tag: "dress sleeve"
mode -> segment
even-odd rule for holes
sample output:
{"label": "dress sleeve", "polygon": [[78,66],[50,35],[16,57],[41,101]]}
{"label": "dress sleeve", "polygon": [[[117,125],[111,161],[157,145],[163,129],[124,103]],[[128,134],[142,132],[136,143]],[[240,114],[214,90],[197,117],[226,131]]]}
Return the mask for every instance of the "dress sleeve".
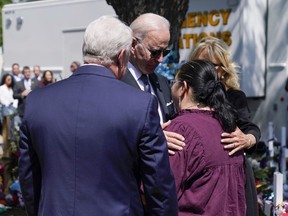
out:
{"label": "dress sleeve", "polygon": [[229,101],[237,111],[240,118],[244,119],[247,121],[249,121],[251,117],[250,110],[247,101],[246,96],[244,92],[239,90],[232,90],[232,89],[227,91],[228,99]]}
{"label": "dress sleeve", "polygon": [[[250,121],[250,109],[249,109],[245,93],[243,91],[237,90],[228,90],[227,93],[228,99],[237,111],[238,113],[238,121],[237,125],[242,132],[246,134],[252,134],[256,139],[256,143],[258,142],[261,136],[261,132],[258,126]],[[253,147],[247,150],[244,151],[247,153],[251,153],[255,150],[256,146],[255,144]]]}
{"label": "dress sleeve", "polygon": [[193,129],[185,127],[184,125],[178,124],[177,123],[172,125],[167,130],[178,133],[184,136],[186,145],[182,151],[178,151],[174,156],[170,156],[170,165],[174,175],[176,187],[178,198],[180,197],[185,188],[185,182],[189,181],[202,172],[205,166],[204,153],[203,142],[202,144],[201,139],[197,133]]}

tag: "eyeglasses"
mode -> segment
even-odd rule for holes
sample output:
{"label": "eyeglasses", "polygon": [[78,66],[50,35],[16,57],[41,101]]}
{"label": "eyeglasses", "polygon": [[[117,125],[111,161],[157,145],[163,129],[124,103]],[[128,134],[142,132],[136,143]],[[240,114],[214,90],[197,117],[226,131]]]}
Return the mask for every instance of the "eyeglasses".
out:
{"label": "eyeglasses", "polygon": [[178,82],[181,83],[183,82],[181,81],[180,81],[173,79],[174,80],[170,80],[169,82],[171,89],[173,85]]}
{"label": "eyeglasses", "polygon": [[152,50],[151,50],[147,48],[150,53],[150,57],[156,59],[160,57],[162,53],[163,57],[167,56],[170,52],[171,51],[165,48],[166,49]]}
{"label": "eyeglasses", "polygon": [[148,49],[147,47],[142,44],[142,41],[141,39],[137,38],[135,38],[138,44],[139,43],[141,44],[150,52],[150,57],[156,59],[160,57],[162,53],[163,57],[167,56],[170,52],[170,50],[165,48],[166,49],[162,49],[156,50]]}

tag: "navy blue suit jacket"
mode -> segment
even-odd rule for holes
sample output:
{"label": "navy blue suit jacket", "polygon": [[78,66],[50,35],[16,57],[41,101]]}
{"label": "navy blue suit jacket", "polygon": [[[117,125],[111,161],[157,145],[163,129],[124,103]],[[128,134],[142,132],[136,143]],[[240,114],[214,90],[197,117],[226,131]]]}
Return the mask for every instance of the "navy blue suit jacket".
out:
{"label": "navy blue suit jacket", "polygon": [[92,65],[86,65],[79,68],[72,76],[67,79],[32,92],[28,97],[21,132],[19,168],[20,183],[28,215],[60,216],[101,216],[143,215],[143,208],[140,197],[140,182],[143,183],[147,205],[148,215],[177,215],[177,200],[174,180],[170,169],[166,141],[159,123],[159,119],[157,111],[157,102],[154,96],[141,91],[129,86],[115,78],[112,72],[103,67]]}
{"label": "navy blue suit jacket", "polygon": [[[164,122],[165,122],[171,119],[175,113],[175,109],[172,98],[171,89],[168,80],[163,76],[159,74],[155,73],[151,73],[150,75],[149,73],[149,79],[159,101],[162,111],[164,115],[163,118]],[[140,89],[140,88],[136,81],[129,70],[127,69],[125,74],[122,79],[123,82],[127,83],[127,84],[137,88]]]}

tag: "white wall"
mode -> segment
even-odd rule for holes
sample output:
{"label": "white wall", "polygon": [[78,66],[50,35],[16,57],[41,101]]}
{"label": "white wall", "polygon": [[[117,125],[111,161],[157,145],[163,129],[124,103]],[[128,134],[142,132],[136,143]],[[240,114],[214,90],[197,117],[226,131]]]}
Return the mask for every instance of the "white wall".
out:
{"label": "white wall", "polygon": [[254,120],[260,127],[263,135],[262,138],[264,140],[268,138],[268,122],[273,122],[275,134],[280,142],[281,136],[281,127],[283,126],[287,127],[288,119],[288,94],[284,89],[286,81],[288,77],[288,67],[287,69],[288,61],[288,19],[286,18],[288,7],[288,0],[269,0],[268,10],[267,37],[267,73],[265,81],[266,83],[266,95],[264,99],[250,101],[251,107],[255,113]]}
{"label": "white wall", "polygon": [[[6,5],[3,9],[3,26],[4,48],[4,71],[11,71],[11,65],[15,62],[19,63],[21,67],[26,65],[31,66],[36,65],[40,65],[42,70],[51,69],[55,72],[61,72],[63,78],[70,76],[70,63],[75,60],[82,62],[82,39],[86,27],[90,22],[103,15],[115,15],[113,8],[107,4],[105,0],[49,0],[43,1]],[[22,25],[17,24],[17,19],[22,18]],[[11,20],[11,25],[6,27],[7,20]],[[76,37],[70,37],[69,34],[75,35],[75,31],[78,32]]]}

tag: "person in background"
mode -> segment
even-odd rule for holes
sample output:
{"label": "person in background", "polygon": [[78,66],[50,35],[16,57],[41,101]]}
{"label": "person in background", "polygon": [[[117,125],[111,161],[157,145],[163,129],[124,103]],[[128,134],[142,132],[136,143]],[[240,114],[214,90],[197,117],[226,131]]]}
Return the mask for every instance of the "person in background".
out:
{"label": "person in background", "polygon": [[226,98],[224,85],[217,78],[215,68],[210,62],[201,60],[194,60],[183,64],[177,74],[172,86],[172,92],[174,103],[177,107],[178,113],[166,130],[176,132],[182,134],[185,138],[186,145],[182,151],[178,151],[174,156],[170,156],[170,162],[175,178],[179,209],[179,216],[197,215],[242,216],[246,214],[245,191],[244,186],[245,180],[243,163],[244,159],[243,150],[237,151],[233,156],[229,156],[221,143],[221,134],[225,132],[232,132],[236,129],[237,113]]}
{"label": "person in background", "polygon": [[14,81],[15,83],[20,81],[23,80],[24,77],[23,74],[20,73],[20,67],[18,63],[13,63],[12,66],[12,75],[14,79]]}
{"label": "person in background", "polygon": [[145,215],[140,194],[140,185],[143,184],[147,207],[147,215],[177,216],[178,210],[174,178],[170,168],[166,141],[160,125],[157,110],[157,99],[151,95],[138,90],[120,81],[126,71],[132,40],[132,30],[116,18],[111,16],[102,16],[88,25],[84,34],[83,53],[84,65],[68,78],[47,87],[32,91],[27,99],[26,110],[21,130],[19,168],[19,177],[24,200],[28,215],[75,215],[79,216],[96,215],[110,216],[121,215]]}
{"label": "person in background", "polygon": [[33,68],[34,78],[33,77],[34,81],[36,78],[40,83],[41,79],[42,76],[41,75],[41,70],[39,65],[35,65]]}
{"label": "person in background", "polygon": [[28,66],[24,66],[22,72],[24,76],[24,79],[16,83],[13,90],[14,92],[13,97],[16,99],[18,99],[18,114],[20,118],[23,118],[25,106],[25,101],[30,92],[39,87],[39,82],[36,78],[36,80],[32,80],[31,77],[31,72],[29,67]]}
{"label": "person in background", "polygon": [[[168,145],[173,147],[177,150],[182,150],[184,145],[184,137],[176,133],[165,131],[165,127],[170,124],[166,122],[172,117],[175,112],[175,108],[172,99],[170,86],[168,80],[161,75],[154,72],[156,67],[162,62],[164,57],[169,53],[168,46],[170,38],[170,22],[165,18],[156,14],[151,13],[147,13],[139,16],[132,22],[130,26],[133,32],[133,42],[130,51],[130,57],[126,73],[122,79],[122,81],[136,88],[150,93],[156,96],[158,103],[158,112],[160,119]],[[169,153],[174,154],[174,152],[169,150]]]}
{"label": "person in background", "polygon": [[[233,155],[240,151],[245,150],[246,153],[250,154],[254,151],[256,143],[260,140],[261,134],[259,127],[250,121],[250,112],[245,94],[240,88],[238,77],[236,69],[237,65],[233,62],[231,52],[227,44],[222,40],[212,37],[203,38],[203,39],[193,47],[189,60],[204,59],[212,62],[216,69],[218,80],[225,85],[228,100],[230,101],[238,113],[239,119],[237,125],[237,129],[231,133],[222,133],[222,141],[225,145],[224,148],[230,151],[229,154]],[[258,216],[258,206],[256,189],[254,176],[252,168],[245,156],[245,167],[246,179],[245,190],[247,206],[247,216]]]}
{"label": "person in background", "polygon": [[54,79],[53,81],[53,72],[49,70],[46,70],[43,74],[40,84],[41,87],[45,87],[46,86],[53,83]]}
{"label": "person in background", "polygon": [[14,116],[16,113],[17,106],[19,101],[13,98],[13,93],[14,79],[12,75],[10,74],[5,74],[2,79],[0,89],[0,98],[1,110],[2,126],[3,148],[3,152],[2,159],[4,166],[4,193],[6,196],[9,192],[9,187],[12,182],[11,180],[11,176],[9,170],[11,161],[11,157],[12,151],[11,142],[15,141],[14,138]]}
{"label": "person in background", "polygon": [[70,66],[70,70],[72,74],[73,73],[81,66],[80,62],[76,61],[73,61]]}

